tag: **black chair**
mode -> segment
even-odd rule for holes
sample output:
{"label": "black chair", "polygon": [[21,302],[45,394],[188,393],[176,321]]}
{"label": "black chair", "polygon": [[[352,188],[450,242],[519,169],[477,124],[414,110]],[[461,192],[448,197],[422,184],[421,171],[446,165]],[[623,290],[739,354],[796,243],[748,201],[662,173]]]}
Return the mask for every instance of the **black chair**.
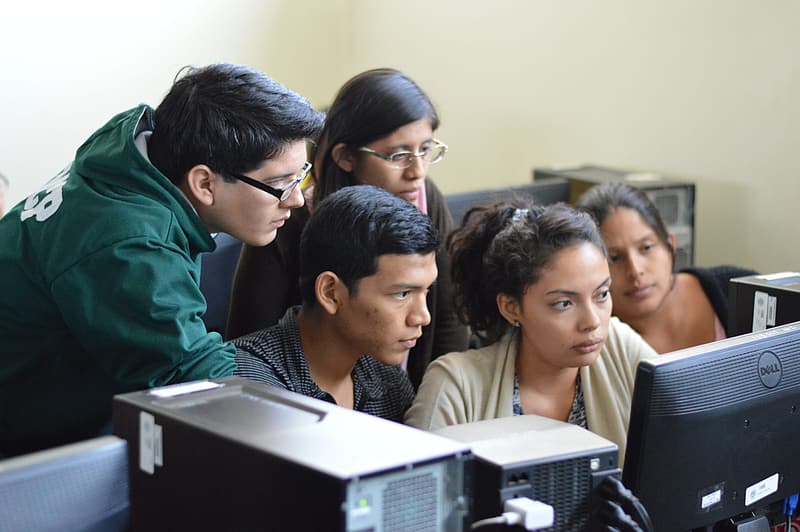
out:
{"label": "black chair", "polygon": [[208,330],[217,332],[224,336],[229,309],[233,278],[241,249],[242,243],[234,237],[225,233],[218,233],[215,239],[217,246],[213,252],[202,254],[201,259],[201,272],[200,287],[206,299],[207,309],[203,319]]}

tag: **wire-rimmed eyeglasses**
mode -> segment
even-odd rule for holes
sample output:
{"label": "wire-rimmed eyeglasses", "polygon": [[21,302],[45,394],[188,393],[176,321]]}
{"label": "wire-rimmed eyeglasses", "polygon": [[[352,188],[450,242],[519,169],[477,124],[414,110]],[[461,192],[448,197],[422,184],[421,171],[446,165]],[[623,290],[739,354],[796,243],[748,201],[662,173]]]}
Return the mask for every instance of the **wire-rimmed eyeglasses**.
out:
{"label": "wire-rimmed eyeglasses", "polygon": [[370,154],[379,158],[385,161],[394,168],[403,169],[407,168],[412,165],[416,158],[420,158],[429,164],[435,164],[443,159],[448,149],[447,145],[433,138],[429,145],[425,146],[418,152],[402,151],[387,155],[376,151],[366,147],[359,147],[358,151]]}
{"label": "wire-rimmed eyeglasses", "polygon": [[284,178],[284,181],[289,181],[283,187],[277,188],[266,184],[262,182],[247,176],[235,173],[227,172],[226,175],[266,192],[282,201],[286,200],[291,194],[294,188],[306,178],[312,168],[312,163],[306,162],[300,171],[294,176],[288,178]]}

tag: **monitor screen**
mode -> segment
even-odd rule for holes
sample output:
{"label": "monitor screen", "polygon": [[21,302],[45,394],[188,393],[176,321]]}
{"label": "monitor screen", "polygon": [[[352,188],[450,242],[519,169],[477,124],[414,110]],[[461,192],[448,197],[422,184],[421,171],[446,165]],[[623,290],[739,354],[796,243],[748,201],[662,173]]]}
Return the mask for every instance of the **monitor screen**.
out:
{"label": "monitor screen", "polygon": [[800,431],[800,322],[670,353],[641,363],[637,371],[629,427],[623,481],[644,503],[653,520],[656,530],[688,530],[713,524],[765,506],[800,491],[800,465],[797,452]]}
{"label": "monitor screen", "polygon": [[471,207],[479,205],[490,205],[497,202],[518,199],[531,200],[534,204],[545,205],[569,201],[570,185],[565,179],[557,178],[541,178],[527,185],[495,188],[468,192],[449,194],[445,196],[445,201],[453,219],[457,225],[461,223],[465,214]]}

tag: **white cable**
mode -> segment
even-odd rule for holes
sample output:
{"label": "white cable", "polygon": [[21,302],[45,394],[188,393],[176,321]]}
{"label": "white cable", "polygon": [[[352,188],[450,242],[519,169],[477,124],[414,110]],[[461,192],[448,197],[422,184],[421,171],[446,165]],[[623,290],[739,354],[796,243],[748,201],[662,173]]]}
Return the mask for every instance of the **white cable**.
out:
{"label": "white cable", "polygon": [[502,525],[513,525],[521,523],[521,516],[515,512],[506,512],[499,516],[480,520],[472,523],[471,528],[473,530],[484,526],[497,524]]}
{"label": "white cable", "polygon": [[520,515],[521,519],[520,524],[527,530],[537,530],[552,526],[554,522],[554,511],[553,507],[543,502],[530,499],[526,497],[517,497],[505,501],[504,507],[505,513],[514,512]]}
{"label": "white cable", "polygon": [[505,501],[504,506],[505,512],[500,516],[480,520],[473,523],[471,529],[476,529],[480,527],[492,524],[521,525],[527,530],[537,530],[553,526],[554,522],[554,511],[553,507],[540,501],[536,501],[526,497],[517,497]]}

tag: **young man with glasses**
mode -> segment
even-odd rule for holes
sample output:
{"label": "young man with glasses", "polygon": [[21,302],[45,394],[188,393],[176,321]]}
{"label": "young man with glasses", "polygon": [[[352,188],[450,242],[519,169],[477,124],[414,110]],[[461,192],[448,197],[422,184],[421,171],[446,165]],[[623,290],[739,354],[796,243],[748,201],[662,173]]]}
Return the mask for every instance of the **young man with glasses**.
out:
{"label": "young man with glasses", "polygon": [[391,420],[401,421],[414,396],[412,384],[400,365],[432,319],[425,298],[437,275],[436,254],[440,239],[429,218],[412,205],[383,189],[367,185],[344,188],[326,197],[315,209],[304,229],[300,243],[300,287],[303,305],[289,308],[277,324],[235,340],[238,351],[236,359],[239,375]]}
{"label": "young man with glasses", "polygon": [[304,204],[297,184],[309,170],[305,142],[319,131],[324,117],[303,98],[263,74],[242,66],[218,64],[185,71],[155,110],[144,104],[115,116],[80,147],[73,162],[38,192],[19,204],[0,221],[0,283],[0,334],[4,343],[0,359],[0,455],[12,455],[95,436],[110,429],[111,401],[113,394],[178,382],[229,375],[235,370],[234,349],[215,333],[208,333],[201,319],[207,305],[199,287],[199,253],[214,250],[213,232],[225,232],[248,244],[262,246],[271,242],[290,215],[290,209]]}

